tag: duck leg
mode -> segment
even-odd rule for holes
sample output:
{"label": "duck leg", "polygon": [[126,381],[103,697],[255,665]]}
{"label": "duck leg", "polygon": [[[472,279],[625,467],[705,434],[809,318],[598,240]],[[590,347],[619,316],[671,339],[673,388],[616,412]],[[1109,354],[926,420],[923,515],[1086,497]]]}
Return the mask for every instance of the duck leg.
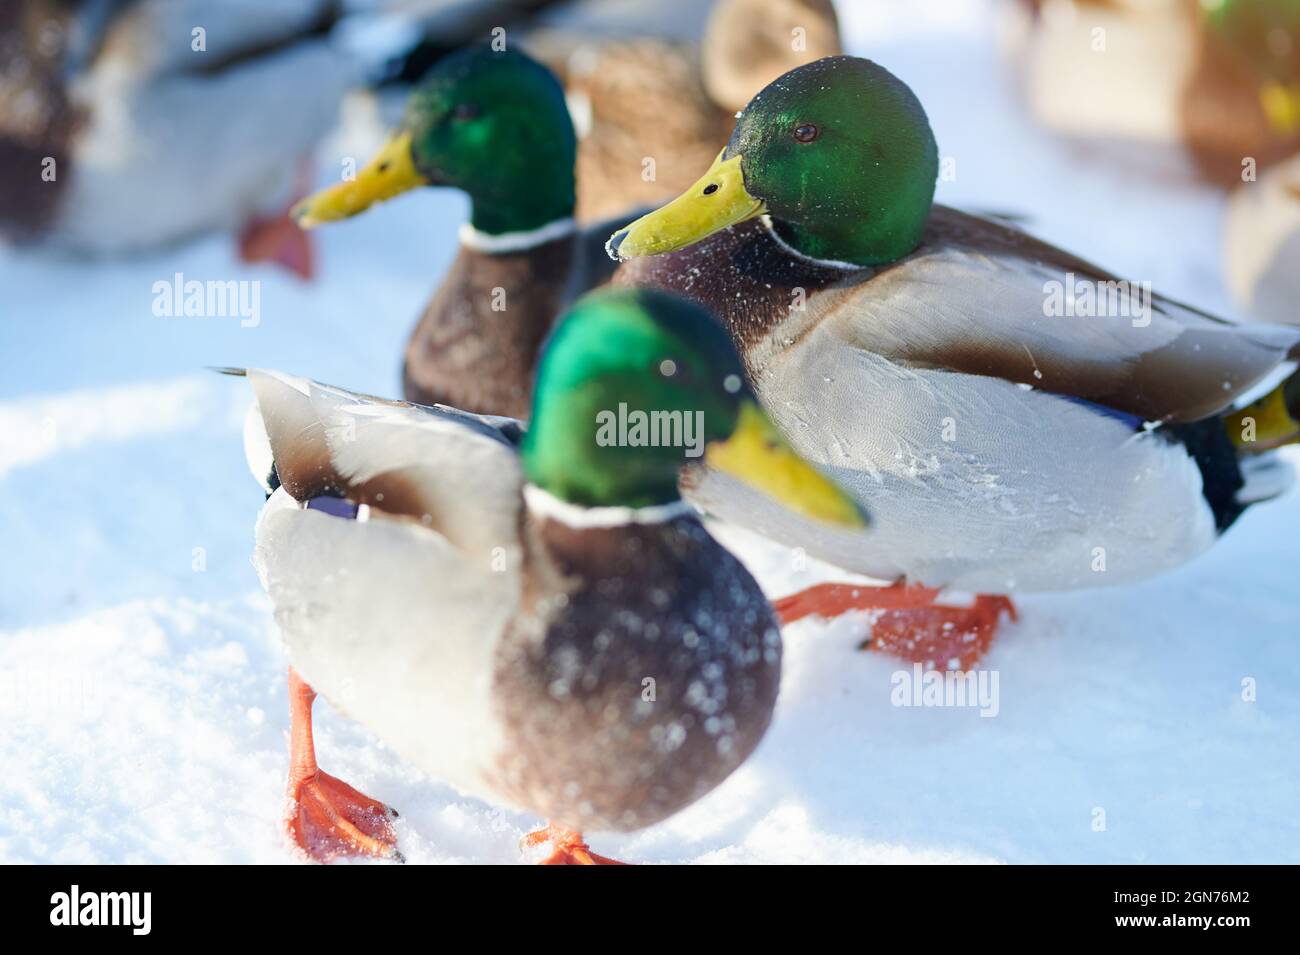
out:
{"label": "duck leg", "polygon": [[1002,613],[1006,612],[1014,622],[1017,618],[1016,608],[1007,596],[978,595],[970,607],[951,607],[934,604],[939,590],[907,584],[900,581],[886,588],[836,583],[820,584],[773,602],[783,625],[811,615],[831,618],[852,610],[881,611],[873,620],[871,636],[860,646],[943,670],[972,668],[989,649]]}
{"label": "duck leg", "polygon": [[276,214],[252,216],[244,225],[238,237],[238,250],[241,261],[248,263],[272,262],[285,268],[305,281],[313,280],[315,273],[315,251],[312,238],[298,226],[289,211],[307,191],[306,186],[310,181],[309,168],[304,165],[299,170],[294,201]]}
{"label": "duck leg", "polygon": [[625,865],[626,863],[592,853],[581,834],[558,824],[551,823],[545,827],[528,834],[521,841],[521,847],[531,848],[548,843],[555,849],[551,855],[538,863],[542,865]]}
{"label": "duck leg", "polygon": [[292,840],[315,861],[326,862],[341,856],[366,856],[405,861],[397,849],[397,839],[390,820],[397,815],[393,810],[319,769],[315,756],[312,729],[312,709],[316,693],[291,667],[288,672],[291,724],[291,748],[288,781],[289,811],[286,826]]}

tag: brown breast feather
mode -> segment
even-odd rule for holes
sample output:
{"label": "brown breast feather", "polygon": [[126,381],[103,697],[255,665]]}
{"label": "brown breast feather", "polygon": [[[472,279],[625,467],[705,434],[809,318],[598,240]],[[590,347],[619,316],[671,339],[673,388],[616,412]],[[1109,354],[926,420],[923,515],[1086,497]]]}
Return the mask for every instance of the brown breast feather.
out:
{"label": "brown breast feather", "polygon": [[780,672],[780,637],[775,617],[757,585],[736,559],[715,542],[693,516],[656,524],[576,529],[546,518],[529,520],[528,582],[521,613],[497,651],[493,689],[506,731],[506,745],[493,785],[520,803],[574,828],[629,830],[658,822],[711,790],[745,760],[764,734],[774,708]]}

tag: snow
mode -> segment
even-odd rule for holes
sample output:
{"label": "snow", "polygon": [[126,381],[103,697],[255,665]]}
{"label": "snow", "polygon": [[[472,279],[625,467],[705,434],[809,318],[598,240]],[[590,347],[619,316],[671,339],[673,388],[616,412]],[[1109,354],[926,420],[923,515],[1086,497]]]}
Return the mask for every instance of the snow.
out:
{"label": "snow", "polygon": [[[10,250],[1,254],[0,528],[0,862],[293,862],[279,831],[288,735],[283,662],[268,605],[248,561],[261,493],[243,465],[241,424],[249,399],[246,383],[207,372],[204,365],[274,366],[371,393],[393,393],[404,336],[449,258],[466,203],[457,195],[429,190],[320,233],[321,279],[313,285],[234,261],[228,240],[215,237],[151,257],[89,264]],[[864,620],[804,621],[786,631],[787,663],[777,720],[756,755],[717,791],[673,819],[636,835],[591,834],[595,850],[637,862],[1297,862],[1300,592],[1295,581],[1300,495],[1252,509],[1212,552],[1178,571],[1134,587],[1022,599],[1020,623],[1006,625],[986,664],[999,673],[999,714],[983,719],[977,709],[894,707],[890,699],[894,660],[856,650]],[[1227,313],[1217,257],[1223,198],[1197,186],[1160,187],[1132,173],[1090,162],[1031,126],[1021,112],[986,3],[949,0],[923,5],[881,1],[842,4],[851,50],[874,57],[915,86],[959,175],[939,193],[949,203],[1029,213],[1036,232],[1180,299]],[[542,821],[467,798],[409,768],[324,702],[317,706],[317,749],[324,768],[400,809],[400,845],[409,862],[519,862],[518,838]],[[188,279],[260,280],[261,323],[243,328],[237,318],[156,318],[151,286],[180,272]],[[738,530],[718,529],[774,597],[836,574]]]}

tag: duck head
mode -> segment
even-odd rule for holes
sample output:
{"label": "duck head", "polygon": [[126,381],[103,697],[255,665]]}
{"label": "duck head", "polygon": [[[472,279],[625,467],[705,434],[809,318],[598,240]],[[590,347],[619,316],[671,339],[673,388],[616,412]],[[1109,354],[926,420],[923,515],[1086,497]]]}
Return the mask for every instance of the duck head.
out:
{"label": "duck head", "polygon": [[623,259],[664,253],[687,247],[720,230],[766,213],[778,236],[798,252],[813,258],[866,266],[890,263],[914,250],[921,238],[933,199],[938,167],[937,146],[923,107],[907,85],[875,63],[855,56],[828,57],[789,71],[760,91],[739,115],[731,138],[710,169],[683,195],[613,235],[608,247],[612,256]]}
{"label": "duck head", "polygon": [[746,381],[739,358],[725,330],[700,306],[656,289],[600,291],[582,298],[556,325],[537,369],[532,419],[522,448],[528,480],[559,499],[582,506],[646,507],[678,501],[678,476],[684,464],[705,463],[749,483],[799,514],[855,528],[866,524],[862,510],[850,496],[791,449],[759,407]]}
{"label": "duck head", "polygon": [[305,228],[355,215],[376,204],[419,186],[450,186],[467,192],[472,202],[471,224],[482,233],[499,234],[531,230],[572,215],[575,200],[574,177],[576,138],[561,84],[547,68],[522,53],[479,44],[450,55],[432,68],[408,99],[403,120],[377,155],[351,178],[304,199],[292,211],[299,225]]}

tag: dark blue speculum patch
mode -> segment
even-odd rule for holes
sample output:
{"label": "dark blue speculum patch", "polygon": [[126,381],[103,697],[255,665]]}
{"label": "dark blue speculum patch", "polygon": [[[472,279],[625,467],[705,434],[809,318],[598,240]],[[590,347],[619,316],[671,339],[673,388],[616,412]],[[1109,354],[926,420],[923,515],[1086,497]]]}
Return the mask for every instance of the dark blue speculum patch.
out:
{"label": "dark blue speculum patch", "polygon": [[332,516],[348,519],[355,519],[358,512],[358,505],[346,499],[334,496],[316,496],[308,500],[306,504],[307,509],[321,511]]}
{"label": "dark blue speculum patch", "polygon": [[1065,394],[1055,395],[1071,402],[1091,409],[1104,417],[1108,417],[1120,421],[1134,431],[1141,431],[1144,427],[1144,421],[1142,417],[1081,397]]}

